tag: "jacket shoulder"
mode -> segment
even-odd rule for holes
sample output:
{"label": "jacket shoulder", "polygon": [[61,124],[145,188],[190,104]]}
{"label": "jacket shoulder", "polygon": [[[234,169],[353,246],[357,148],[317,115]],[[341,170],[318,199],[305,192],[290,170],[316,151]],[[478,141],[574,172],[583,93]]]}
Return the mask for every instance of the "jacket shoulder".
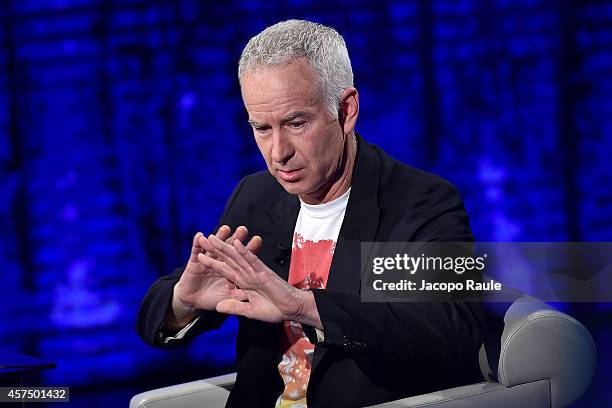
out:
{"label": "jacket shoulder", "polygon": [[391,230],[390,237],[400,240],[429,241],[473,241],[469,220],[461,195],[456,187],[446,179],[434,174],[397,161],[389,156],[381,150],[377,149],[381,162],[378,205],[385,219],[384,225]]}
{"label": "jacket shoulder", "polygon": [[425,205],[437,196],[453,196],[460,201],[460,195],[458,190],[452,183],[440,176],[435,174],[412,166],[401,162],[393,158],[381,149],[375,146],[376,153],[379,155],[381,165],[380,178],[380,192],[381,202],[390,201],[398,203],[415,202],[421,202]]}

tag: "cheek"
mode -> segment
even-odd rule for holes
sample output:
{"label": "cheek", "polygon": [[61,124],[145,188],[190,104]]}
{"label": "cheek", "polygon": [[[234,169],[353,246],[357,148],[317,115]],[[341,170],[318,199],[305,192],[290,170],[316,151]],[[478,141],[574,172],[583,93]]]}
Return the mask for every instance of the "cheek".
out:
{"label": "cheek", "polygon": [[335,149],[335,144],[329,142],[333,139],[334,135],[325,130],[319,129],[314,129],[310,132],[306,133],[301,139],[301,149],[307,157],[309,157],[311,161],[320,161],[325,157],[330,156],[331,151]]}
{"label": "cheek", "polygon": [[317,163],[317,166],[326,171],[329,171],[336,167],[341,159],[343,149],[342,138],[331,132],[318,139],[318,143],[313,144],[312,156]]}

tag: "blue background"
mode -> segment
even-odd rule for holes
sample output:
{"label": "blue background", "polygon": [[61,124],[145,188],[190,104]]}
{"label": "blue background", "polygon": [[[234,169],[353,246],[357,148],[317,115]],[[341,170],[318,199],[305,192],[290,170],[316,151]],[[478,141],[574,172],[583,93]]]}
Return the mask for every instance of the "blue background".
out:
{"label": "blue background", "polygon": [[[612,4],[600,1],[492,0],[348,1],[202,1],[0,0],[0,349],[53,359],[59,366],[32,381],[72,386],[73,406],[106,406],[111,400],[126,404],[130,395],[143,390],[233,370],[235,323],[232,319],[219,331],[203,335],[187,348],[164,352],[144,345],[135,333],[135,318],[140,299],[153,280],[187,261],[191,238],[196,231],[211,232],[233,187],[243,175],[264,168],[246,120],[236,76],[238,56],[249,38],[267,26],[287,18],[306,18],[335,27],[346,38],[361,99],[361,113],[357,128],[362,135],[405,162],[438,173],[458,186],[464,197],[476,238],[481,241],[612,241]],[[600,353],[598,372],[593,386],[576,406],[603,406],[612,396],[607,380],[612,373],[612,306],[601,304],[558,304],[585,323],[596,339]]]}

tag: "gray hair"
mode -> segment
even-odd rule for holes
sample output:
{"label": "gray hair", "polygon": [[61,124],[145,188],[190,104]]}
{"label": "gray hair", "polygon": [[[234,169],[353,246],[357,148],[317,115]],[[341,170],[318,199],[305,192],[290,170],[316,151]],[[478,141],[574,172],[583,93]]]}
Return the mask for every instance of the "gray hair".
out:
{"label": "gray hair", "polygon": [[347,88],[353,86],[353,74],[351,64],[345,42],[341,35],[332,28],[320,24],[302,20],[287,20],[271,26],[249,40],[242,53],[239,61],[238,76],[241,82],[246,72],[267,67],[289,64],[299,57],[304,57],[309,63],[313,69],[317,78],[322,98],[333,118],[337,119],[341,93]]}

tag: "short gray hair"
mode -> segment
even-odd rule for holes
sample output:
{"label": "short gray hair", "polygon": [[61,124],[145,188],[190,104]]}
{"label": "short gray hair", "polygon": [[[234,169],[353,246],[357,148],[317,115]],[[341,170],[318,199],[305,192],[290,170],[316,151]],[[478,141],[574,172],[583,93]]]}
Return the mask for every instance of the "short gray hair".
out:
{"label": "short gray hair", "polygon": [[304,57],[312,67],[318,80],[322,98],[333,118],[337,118],[341,93],[347,88],[353,86],[353,74],[351,64],[345,42],[342,36],[332,28],[313,22],[301,20],[288,20],[274,24],[249,40],[242,53],[239,61],[238,76],[241,82],[246,72],[267,67],[289,64],[299,57]]}

